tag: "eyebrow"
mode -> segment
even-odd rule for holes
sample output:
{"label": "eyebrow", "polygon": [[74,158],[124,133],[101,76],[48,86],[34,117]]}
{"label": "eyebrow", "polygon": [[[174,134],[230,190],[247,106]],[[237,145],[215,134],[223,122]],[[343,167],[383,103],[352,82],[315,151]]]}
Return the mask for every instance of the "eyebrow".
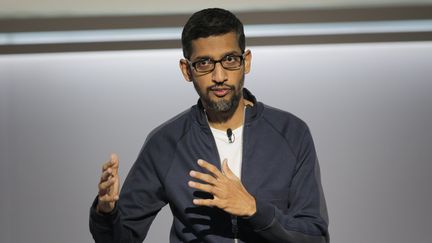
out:
{"label": "eyebrow", "polygon": [[[230,51],[228,52],[223,54],[221,58],[231,55],[240,55],[242,54],[237,51]],[[216,60],[209,56],[199,56],[194,59],[196,60],[210,59],[214,60]]]}

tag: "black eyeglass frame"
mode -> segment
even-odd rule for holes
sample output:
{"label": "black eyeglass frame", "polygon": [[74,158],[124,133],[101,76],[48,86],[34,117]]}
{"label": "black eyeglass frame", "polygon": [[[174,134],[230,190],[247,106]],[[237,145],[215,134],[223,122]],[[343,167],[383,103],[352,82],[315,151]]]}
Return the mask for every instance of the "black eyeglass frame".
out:
{"label": "black eyeglass frame", "polygon": [[[193,62],[187,59],[186,60],[188,63],[191,69],[195,70],[195,72],[203,74],[209,73],[214,71],[215,68],[217,63],[220,63],[223,68],[227,70],[232,70],[230,71],[238,70],[241,68],[244,63],[245,57],[247,53],[245,52],[244,52],[240,55],[236,55],[230,54],[225,56],[218,60],[214,60],[210,58],[204,58]],[[233,68],[225,68],[222,62],[226,57],[236,57],[241,59],[239,67]],[[195,66],[197,63],[202,61],[204,60],[209,60],[213,63],[213,67],[211,70],[205,71],[198,71]]]}

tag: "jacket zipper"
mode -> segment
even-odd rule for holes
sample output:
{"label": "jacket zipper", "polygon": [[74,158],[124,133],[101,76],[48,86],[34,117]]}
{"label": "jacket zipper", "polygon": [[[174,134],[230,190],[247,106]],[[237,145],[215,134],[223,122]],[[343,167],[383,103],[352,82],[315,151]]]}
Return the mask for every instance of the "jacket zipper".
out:
{"label": "jacket zipper", "polygon": [[[234,243],[238,243],[238,217],[233,215],[231,215],[232,232],[234,236]],[[246,114],[247,108],[245,108],[244,115],[243,129],[242,148],[242,166],[243,168],[243,164],[245,152],[245,139],[246,121]],[[208,120],[207,121],[208,129],[210,130],[210,134],[213,148],[216,152],[216,156],[220,159],[219,151],[218,151],[214,136],[213,135],[210,129],[210,126]],[[240,172],[240,176],[241,178],[242,169],[241,167]],[[220,168],[221,170],[221,166],[220,164]]]}
{"label": "jacket zipper", "polygon": [[[238,236],[238,229],[237,220],[237,216],[231,215],[231,218],[232,232],[234,235],[234,243],[238,243],[237,234]],[[214,148],[216,152],[217,157],[220,160],[219,150],[218,152],[217,147],[215,140],[213,136],[213,134],[211,134],[212,139],[212,143]]]}
{"label": "jacket zipper", "polygon": [[238,227],[237,220],[238,220],[237,216],[231,215],[232,232],[234,235],[234,241],[235,243],[239,242],[237,241],[238,233]]}
{"label": "jacket zipper", "polygon": [[[244,112],[243,125],[242,144],[242,165],[240,169],[240,181],[242,177],[243,165],[245,164],[243,164],[245,157],[246,145],[245,140],[246,142],[245,136],[246,126],[247,128],[246,121],[247,111],[247,107],[245,107]],[[238,243],[238,233],[239,229],[238,224],[238,218],[237,216],[231,215],[232,232],[234,235],[234,243]]]}

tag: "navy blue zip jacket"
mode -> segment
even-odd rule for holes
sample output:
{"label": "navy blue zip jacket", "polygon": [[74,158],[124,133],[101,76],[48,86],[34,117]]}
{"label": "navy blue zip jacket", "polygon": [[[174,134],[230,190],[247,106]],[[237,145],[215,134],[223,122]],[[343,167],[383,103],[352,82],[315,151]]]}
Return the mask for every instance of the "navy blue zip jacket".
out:
{"label": "navy blue zip jacket", "polygon": [[311,135],[305,123],[290,113],[275,109],[258,102],[247,89],[243,89],[243,94],[246,99],[251,101],[255,104],[246,108],[243,143],[243,159],[241,173],[242,182],[248,192],[255,197],[257,205],[257,213],[250,217],[233,217],[222,210],[217,208],[195,206],[191,201],[195,198],[208,198],[212,196],[188,186],[189,170],[204,171],[195,162],[201,158],[220,168],[219,155],[201,103],[178,115],[154,130],[148,137],[125,181],[120,194],[120,199],[111,214],[101,215],[96,212],[97,198],[90,209],[90,230],[97,243],[134,243],[143,241],[154,218],[162,207],[168,203],[174,216],[170,236],[170,243],[186,242],[233,243],[236,237],[239,242],[256,243],[314,243],[329,242],[327,227],[328,223],[327,213],[320,180],[318,162]]}

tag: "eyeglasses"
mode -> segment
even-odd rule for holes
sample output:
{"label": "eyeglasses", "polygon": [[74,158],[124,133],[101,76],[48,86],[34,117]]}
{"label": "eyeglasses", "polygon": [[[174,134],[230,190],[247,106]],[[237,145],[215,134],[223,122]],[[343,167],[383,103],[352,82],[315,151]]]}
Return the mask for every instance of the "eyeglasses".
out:
{"label": "eyeglasses", "polygon": [[223,68],[227,70],[236,70],[240,69],[243,64],[244,59],[245,57],[245,53],[241,54],[243,55],[227,55],[222,58],[219,60],[215,60],[208,58],[199,59],[199,60],[192,62],[188,60],[187,60],[189,64],[196,72],[203,73],[209,73],[213,71],[215,69],[216,63],[220,63]]}

